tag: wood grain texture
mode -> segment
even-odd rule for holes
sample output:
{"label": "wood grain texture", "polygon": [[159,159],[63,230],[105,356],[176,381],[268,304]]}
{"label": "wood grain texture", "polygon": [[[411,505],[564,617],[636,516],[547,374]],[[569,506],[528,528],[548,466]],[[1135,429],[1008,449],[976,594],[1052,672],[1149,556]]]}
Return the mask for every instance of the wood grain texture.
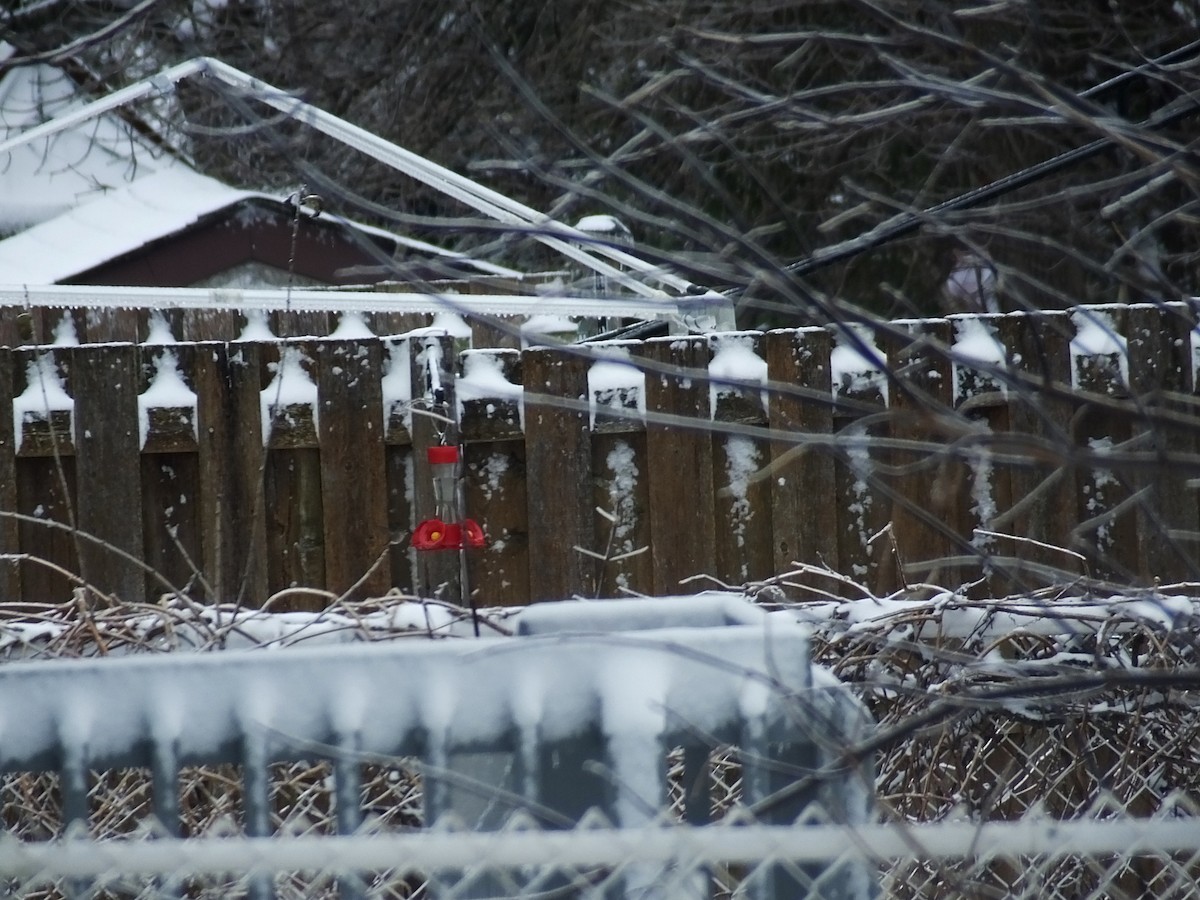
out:
{"label": "wood grain texture", "polygon": [[[1200,530],[1200,513],[1196,492],[1188,483],[1200,475],[1200,467],[1195,460],[1198,433],[1191,423],[1198,410],[1190,395],[1194,393],[1191,336],[1195,325],[1192,312],[1174,314],[1148,307],[1134,307],[1127,311],[1125,332],[1128,338],[1131,394],[1136,406],[1132,429],[1138,436],[1135,446],[1146,454],[1147,460],[1130,475],[1139,499],[1136,507],[1138,548],[1137,569],[1144,584],[1200,580],[1200,562],[1195,551]],[[1190,466],[1180,458],[1193,460]]]}
{"label": "wood grain texture", "polygon": [[325,588],[341,595],[359,582],[352,597],[380,596],[390,588],[390,571],[384,560],[388,549],[387,496],[382,392],[380,376],[382,356],[379,340],[327,341],[309,347],[309,352],[317,361],[322,508],[325,539]]}
{"label": "wood grain texture", "polygon": [[78,483],[88,487],[80,493],[76,507],[80,531],[94,539],[81,542],[80,575],[99,590],[114,595],[127,602],[142,602],[145,598],[144,570],[134,561],[144,557],[138,410],[140,351],[135,344],[102,346],[84,345],[72,349],[72,382],[75,400],[76,472]]}
{"label": "wood grain texture", "polygon": [[[2,401],[16,395],[15,384],[14,353],[6,348],[0,348],[0,513],[18,513],[18,486],[17,481],[15,435],[13,418],[9,411],[12,405]],[[15,560],[0,560],[0,599],[17,599],[22,597],[20,564]],[[17,554],[20,550],[19,534],[20,528],[18,519],[0,517],[0,554]],[[12,311],[0,309],[0,320]],[[4,341],[4,333],[0,330],[0,341]]]}
{"label": "wood grain texture", "polygon": [[[696,575],[712,574],[716,568],[716,512],[713,473],[713,444],[709,427],[709,344],[706,338],[676,338],[649,341],[640,349],[651,367],[646,376],[648,421],[646,437],[655,594],[690,593],[705,589],[712,584],[699,580],[682,583]],[[672,421],[655,421],[656,416],[667,416]]]}
{"label": "wood grain texture", "polygon": [[[597,584],[597,562],[572,548],[578,546],[597,552],[595,514],[592,504],[591,440],[586,403],[588,360],[542,348],[524,352],[526,469],[530,474],[527,485],[530,568],[530,601],[557,600],[580,594],[591,596]],[[575,405],[569,409],[554,401],[561,399]]]}
{"label": "wood grain texture", "polygon": [[809,329],[804,331],[782,330],[766,334],[765,349],[770,386],[769,407],[772,434],[771,455],[773,466],[770,477],[774,564],[776,573],[788,572],[796,562],[838,570],[839,505],[832,501],[836,494],[835,460],[829,449],[805,438],[829,440],[834,429],[830,364],[832,337],[826,330]]}
{"label": "wood grain texture", "polygon": [[198,398],[198,476],[200,484],[200,519],[202,523],[202,568],[217,600],[253,606],[261,604],[267,597],[267,546],[265,533],[264,452],[260,400],[264,365],[263,346],[255,343],[205,344],[193,357],[193,386]]}

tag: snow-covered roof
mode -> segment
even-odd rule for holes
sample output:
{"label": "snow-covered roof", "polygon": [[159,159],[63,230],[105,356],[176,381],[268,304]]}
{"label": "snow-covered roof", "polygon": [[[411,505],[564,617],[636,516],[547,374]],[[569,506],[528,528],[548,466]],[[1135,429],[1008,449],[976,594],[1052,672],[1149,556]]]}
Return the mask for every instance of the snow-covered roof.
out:
{"label": "snow-covered roof", "polygon": [[13,284],[52,284],[95,267],[195,223],[199,218],[245,199],[265,196],[255,192],[238,190],[180,164],[140,178],[122,188],[91,200],[0,242],[0,281]]}
{"label": "snow-covered roof", "polygon": [[[144,177],[179,166],[180,162],[113,114],[85,121],[54,134],[13,148],[0,156],[0,233],[11,232],[48,220],[82,203],[126,187]],[[0,79],[0,143],[60,115],[83,108],[89,99],[79,95],[76,83],[62,71],[48,64],[13,68]]]}

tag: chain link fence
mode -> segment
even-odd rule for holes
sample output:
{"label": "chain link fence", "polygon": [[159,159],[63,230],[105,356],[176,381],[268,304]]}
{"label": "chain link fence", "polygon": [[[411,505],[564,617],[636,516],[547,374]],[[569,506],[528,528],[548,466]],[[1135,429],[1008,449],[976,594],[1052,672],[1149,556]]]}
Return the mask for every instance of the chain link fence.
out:
{"label": "chain link fence", "polygon": [[[1196,708],[1196,591],[1184,585],[1176,591],[1123,596],[974,601],[942,594],[808,603],[788,609],[813,625],[813,656],[855,690],[879,723],[873,733],[844,756],[847,763],[874,756],[877,816],[870,824],[829,824],[822,808],[810,807],[796,826],[762,825],[742,796],[742,757],[734,746],[713,753],[703,771],[711,824],[688,829],[690,793],[681,752],[667,755],[669,813],[645,828],[615,829],[602,819],[586,817],[578,827],[543,831],[544,824],[522,815],[497,832],[473,832],[424,821],[422,771],[413,759],[364,759],[360,768],[364,825],[356,835],[339,835],[332,763],[318,760],[271,764],[271,838],[245,837],[242,775],[237,766],[191,767],[180,773],[180,839],[168,838],[154,826],[150,772],[134,768],[93,774],[89,787],[89,833],[64,835],[58,775],[25,773],[6,776],[0,786],[0,867],[8,894],[21,897],[252,896],[270,879],[280,897],[710,896],[1119,898],[1200,896],[1200,724]],[[797,782],[821,777],[821,772],[797,772]]]}

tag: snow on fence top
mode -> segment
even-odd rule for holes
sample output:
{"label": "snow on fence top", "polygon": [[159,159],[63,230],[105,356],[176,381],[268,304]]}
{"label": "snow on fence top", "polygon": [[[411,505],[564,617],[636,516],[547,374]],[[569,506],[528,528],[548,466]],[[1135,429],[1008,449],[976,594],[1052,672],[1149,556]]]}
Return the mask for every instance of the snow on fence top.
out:
{"label": "snow on fence top", "polygon": [[[447,437],[463,443],[463,503],[488,534],[488,546],[468,559],[470,581],[487,604],[628,590],[673,594],[684,579],[704,574],[732,584],[769,577],[801,563],[853,575],[882,594],[905,583],[935,581],[951,588],[987,577],[997,595],[1022,584],[1113,577],[1145,583],[1199,578],[1193,545],[1179,537],[1200,532],[1189,489],[1188,432],[1152,402],[1122,402],[1132,392],[1194,393],[1193,317],[1188,307],[1167,305],[885,324],[869,339],[878,360],[862,357],[864,343],[815,328],[601,344],[463,351],[468,339],[426,325],[388,336],[165,343],[113,343],[0,350],[0,398],[13,404],[0,421],[0,529],[8,552],[49,562],[0,566],[3,596],[55,600],[76,585],[53,569],[78,572],[75,546],[61,537],[75,509],[79,527],[145,561],[158,575],[100,553],[87,567],[104,588],[134,599],[176,588],[224,599],[262,597],[291,583],[334,591],[422,590],[453,579],[447,559],[417,557],[406,542],[414,524],[433,512],[425,449]],[[1159,449],[1128,443],[1132,435],[1151,429],[1166,443]],[[76,460],[65,497],[54,460]],[[1158,466],[1162,453],[1176,454],[1179,465]],[[821,589],[846,590],[830,578]]]}

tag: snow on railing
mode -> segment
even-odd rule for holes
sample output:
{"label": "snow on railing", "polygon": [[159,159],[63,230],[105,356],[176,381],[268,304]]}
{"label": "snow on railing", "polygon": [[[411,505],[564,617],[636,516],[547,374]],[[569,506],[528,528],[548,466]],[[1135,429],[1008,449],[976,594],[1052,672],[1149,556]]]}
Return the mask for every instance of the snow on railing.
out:
{"label": "snow on railing", "polygon": [[[59,771],[65,821],[86,823],[88,771],[144,766],[153,774],[153,810],[168,837],[180,833],[177,779],[181,765],[242,764],[247,837],[271,834],[268,764],[280,760],[331,758],[339,834],[349,835],[361,828],[360,761],[416,755],[424,764],[426,821],[492,831],[517,811],[558,828],[591,810],[616,830],[652,825],[664,812],[668,798],[666,754],[677,746],[702,767],[714,749],[731,745],[743,749],[743,797],[763,824],[791,823],[800,810],[819,802],[829,821],[865,825],[871,804],[869,773],[842,768],[837,754],[866,734],[866,714],[844,687],[808,662],[806,628],[785,617],[770,616],[727,596],[566,604],[548,614],[532,608],[518,625],[520,637],[289,649],[277,653],[235,652],[13,663],[0,668],[0,772]],[[631,868],[624,873],[625,889],[635,893],[647,872]],[[773,876],[780,899],[794,883],[782,869]],[[688,820],[707,820],[708,799],[702,798]],[[820,775],[807,786],[796,783],[799,772]]]}

